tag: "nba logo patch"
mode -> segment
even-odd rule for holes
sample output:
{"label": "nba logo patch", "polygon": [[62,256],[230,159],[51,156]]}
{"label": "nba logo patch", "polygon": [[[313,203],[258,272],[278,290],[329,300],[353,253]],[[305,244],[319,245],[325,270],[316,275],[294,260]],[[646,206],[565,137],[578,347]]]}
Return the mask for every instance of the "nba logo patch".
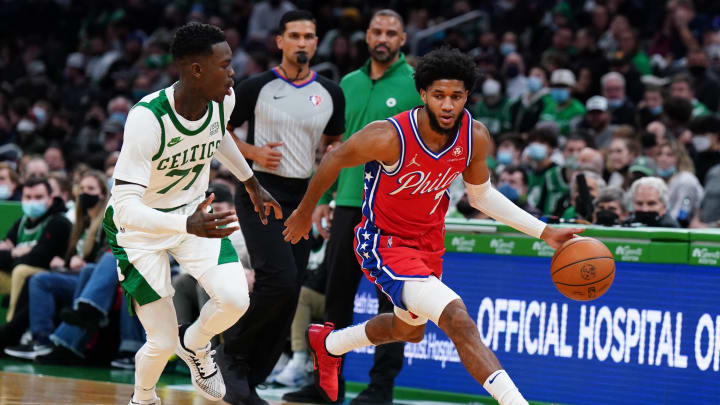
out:
{"label": "nba logo patch", "polygon": [[318,95],[313,95],[309,97],[309,101],[316,107],[320,105],[322,102],[322,97]]}
{"label": "nba logo patch", "polygon": [[452,153],[454,157],[458,157],[459,156],[463,153],[463,148],[460,146],[458,146],[454,148]]}

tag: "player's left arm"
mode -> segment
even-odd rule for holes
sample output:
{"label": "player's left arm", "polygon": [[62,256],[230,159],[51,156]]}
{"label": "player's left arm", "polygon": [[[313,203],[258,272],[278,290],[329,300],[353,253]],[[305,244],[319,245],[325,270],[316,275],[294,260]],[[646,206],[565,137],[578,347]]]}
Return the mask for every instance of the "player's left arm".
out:
{"label": "player's left arm", "polygon": [[[270,215],[270,208],[274,209],[275,219],[282,219],[282,212],[279,203],[259,183],[252,170],[236,144],[232,136],[229,131],[224,131],[224,134],[215,156],[220,162],[244,184],[247,191],[250,196],[256,211],[264,225],[268,222],[266,216]],[[230,114],[233,110],[235,101],[235,94],[233,90],[230,96],[226,96],[224,103],[225,110]]]}
{"label": "player's left arm", "polygon": [[585,229],[579,228],[554,228],[547,225],[516,205],[495,189],[490,182],[489,169],[486,162],[487,154],[492,145],[492,141],[486,128],[481,122],[473,121],[473,153],[470,163],[463,174],[469,201],[472,206],[495,219],[531,236],[542,239],[554,248],[558,248],[566,241]]}

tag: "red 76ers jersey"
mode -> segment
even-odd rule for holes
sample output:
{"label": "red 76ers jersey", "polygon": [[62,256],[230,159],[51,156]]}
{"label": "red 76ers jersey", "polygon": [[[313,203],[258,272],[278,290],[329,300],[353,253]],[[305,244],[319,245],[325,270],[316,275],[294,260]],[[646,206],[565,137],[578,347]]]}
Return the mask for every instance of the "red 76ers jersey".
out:
{"label": "red 76ers jersey", "polygon": [[434,229],[443,229],[445,216],[449,205],[448,186],[459,177],[469,164],[472,156],[472,116],[466,109],[461,118],[462,122],[457,133],[446,148],[436,154],[426,146],[418,131],[417,114],[422,107],[418,107],[387,119],[397,131],[401,144],[401,153],[396,167],[390,171],[377,161],[368,162],[365,166],[364,195],[362,209],[363,217],[362,228],[376,228],[383,234],[407,237],[417,237],[428,233]]}

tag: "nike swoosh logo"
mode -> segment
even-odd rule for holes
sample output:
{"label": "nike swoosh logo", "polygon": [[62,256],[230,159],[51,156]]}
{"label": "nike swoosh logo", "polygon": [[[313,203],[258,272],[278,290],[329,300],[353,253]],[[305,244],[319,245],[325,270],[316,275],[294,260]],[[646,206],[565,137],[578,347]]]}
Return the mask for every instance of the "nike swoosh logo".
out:
{"label": "nike swoosh logo", "polygon": [[273,99],[276,100],[287,97],[284,95],[282,96],[273,96]]}
{"label": "nike swoosh logo", "polygon": [[178,137],[179,138],[174,138],[169,142],[168,142],[167,146],[170,147],[171,147],[181,142],[182,139]]}
{"label": "nike swoosh logo", "polygon": [[501,372],[499,372],[489,380],[489,384],[492,384],[497,377],[501,374],[503,373]]}

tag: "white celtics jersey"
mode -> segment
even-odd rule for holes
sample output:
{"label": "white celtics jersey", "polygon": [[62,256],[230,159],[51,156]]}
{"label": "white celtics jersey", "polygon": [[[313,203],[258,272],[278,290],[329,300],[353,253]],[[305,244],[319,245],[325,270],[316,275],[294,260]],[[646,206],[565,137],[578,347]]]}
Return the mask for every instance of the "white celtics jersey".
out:
{"label": "white celtics jersey", "polygon": [[130,110],[125,127],[123,145],[114,172],[113,178],[141,185],[147,188],[143,201],[148,207],[167,210],[185,205],[203,196],[208,188],[210,165],[213,156],[223,142],[233,142],[230,135],[225,136],[227,123],[235,103],[234,91],[221,103],[209,102],[205,116],[196,121],[188,121],[177,113],[174,105],[173,88],[172,86],[146,96]]}

